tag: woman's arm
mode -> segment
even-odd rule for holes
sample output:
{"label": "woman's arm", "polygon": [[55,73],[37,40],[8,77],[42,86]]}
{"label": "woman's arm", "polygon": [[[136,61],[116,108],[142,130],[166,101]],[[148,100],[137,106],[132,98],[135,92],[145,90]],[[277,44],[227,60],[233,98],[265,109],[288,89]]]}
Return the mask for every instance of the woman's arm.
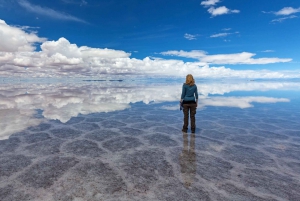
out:
{"label": "woman's arm", "polygon": [[195,87],[195,93],[194,91],[195,95],[196,100],[198,100],[198,92],[196,84]]}
{"label": "woman's arm", "polygon": [[196,103],[196,107],[198,107],[198,94],[197,85],[196,88],[195,93]]}
{"label": "woman's arm", "polygon": [[186,90],[183,84],[182,89],[181,99],[180,102],[182,102],[185,96],[186,91],[184,90]]}

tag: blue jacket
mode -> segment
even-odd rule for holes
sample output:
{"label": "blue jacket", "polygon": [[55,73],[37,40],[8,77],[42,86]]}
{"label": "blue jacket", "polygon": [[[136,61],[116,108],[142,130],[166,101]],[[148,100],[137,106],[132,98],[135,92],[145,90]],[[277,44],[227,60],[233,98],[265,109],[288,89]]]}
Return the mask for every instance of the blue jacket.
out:
{"label": "blue jacket", "polygon": [[185,84],[183,84],[181,98],[182,99],[185,101],[194,101],[198,99],[198,93],[196,84],[195,84],[192,86]]}

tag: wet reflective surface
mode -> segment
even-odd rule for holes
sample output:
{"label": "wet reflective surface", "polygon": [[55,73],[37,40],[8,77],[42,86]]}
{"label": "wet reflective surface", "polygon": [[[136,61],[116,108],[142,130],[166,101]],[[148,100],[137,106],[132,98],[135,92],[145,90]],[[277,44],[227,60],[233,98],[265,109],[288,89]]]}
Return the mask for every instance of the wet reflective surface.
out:
{"label": "wet reflective surface", "polygon": [[0,200],[6,201],[17,200],[233,200],[298,200],[300,196],[300,109],[299,82],[244,82],[238,83],[233,82],[215,83],[197,83],[200,94],[196,118],[196,134],[181,133],[183,115],[178,106],[181,90],[181,83],[143,83],[129,82],[115,83],[105,82],[99,83],[5,84],[1,84],[0,122]]}

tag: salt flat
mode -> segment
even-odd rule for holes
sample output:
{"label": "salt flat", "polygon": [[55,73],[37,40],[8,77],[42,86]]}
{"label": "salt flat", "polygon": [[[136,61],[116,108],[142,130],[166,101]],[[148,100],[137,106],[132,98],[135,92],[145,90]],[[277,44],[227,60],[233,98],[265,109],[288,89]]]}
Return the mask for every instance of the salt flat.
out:
{"label": "salt flat", "polygon": [[[240,95],[232,94],[225,96],[202,96],[196,115],[196,134],[181,132],[183,114],[179,109],[176,92],[172,88],[165,87],[165,93],[159,95],[165,97],[158,101],[155,97],[148,98],[150,91],[157,92],[157,88],[152,86],[146,89],[144,98],[127,98],[134,94],[135,88],[131,94],[126,87],[118,87],[118,94],[113,89],[108,93],[107,88],[94,86],[79,88],[68,87],[49,93],[53,88],[39,85],[45,93],[34,93],[33,87],[28,88],[33,92],[25,94],[2,88],[2,104],[1,115],[2,140],[0,140],[0,201],[23,200],[230,200],[298,200],[300,196],[300,127],[299,121],[300,113],[296,96],[271,92],[264,98],[257,92]],[[104,112],[106,102],[112,105],[113,110]],[[101,108],[95,108],[101,103]],[[232,106],[233,101],[237,102]]]}

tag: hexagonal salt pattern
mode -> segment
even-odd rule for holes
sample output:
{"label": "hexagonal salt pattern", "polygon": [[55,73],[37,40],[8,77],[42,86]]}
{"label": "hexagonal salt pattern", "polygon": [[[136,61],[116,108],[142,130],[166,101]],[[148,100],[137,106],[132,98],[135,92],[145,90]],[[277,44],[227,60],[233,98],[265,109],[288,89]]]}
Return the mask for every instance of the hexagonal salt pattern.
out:
{"label": "hexagonal salt pattern", "polygon": [[20,142],[19,138],[12,137],[10,138],[5,140],[1,140],[0,143],[0,154],[8,152],[14,152],[17,147],[19,146]]}
{"label": "hexagonal salt pattern", "polygon": [[64,179],[59,180],[51,189],[54,193],[53,196],[53,200],[95,200],[118,200],[124,196],[127,188],[126,184],[121,175],[119,175],[118,171],[113,169],[109,164],[96,159],[88,162],[82,162],[72,169],[66,174]]}
{"label": "hexagonal salt pattern", "polygon": [[57,180],[69,169],[78,163],[78,162],[75,158],[67,157],[62,157],[54,156],[56,157],[51,157],[39,162],[38,162],[30,167],[29,169],[25,170],[24,174],[19,175],[18,180],[24,184],[24,185],[32,187],[37,189],[40,188],[47,188],[53,185],[53,183]]}
{"label": "hexagonal salt pattern", "polygon": [[5,176],[10,176],[15,173],[30,165],[31,164],[31,160],[30,157],[27,157],[23,155],[5,155],[0,157],[0,177]]}
{"label": "hexagonal salt pattern", "polygon": [[75,156],[83,156],[92,157],[90,158],[98,157],[105,153],[102,149],[98,147],[97,143],[91,141],[85,140],[77,140],[66,144],[64,148],[65,152],[71,154],[72,154]]}
{"label": "hexagonal salt pattern", "polygon": [[0,188],[0,200],[3,201],[20,201],[20,200],[24,201],[28,201],[33,199],[33,197],[28,194],[25,193],[25,192],[17,190],[16,189],[14,186],[10,185],[7,186],[1,187]]}
{"label": "hexagonal salt pattern", "polygon": [[[74,117],[65,123],[44,120],[41,124],[11,135],[9,139],[0,141],[0,201],[31,200],[71,200],[89,200],[93,201],[104,200],[110,201],[117,200],[155,200],[176,201],[188,200],[253,201],[300,200],[300,131],[299,124],[300,114],[288,107],[282,108],[275,105],[242,109],[234,109],[218,107],[209,107],[197,111],[196,120],[196,134],[181,133],[183,112],[162,110],[160,105],[133,105],[130,109],[108,113],[96,113]],[[266,110],[267,106],[273,110]]]}
{"label": "hexagonal salt pattern", "polygon": [[112,152],[124,151],[129,149],[136,148],[142,145],[142,144],[137,138],[131,137],[118,137],[120,138],[111,139],[104,142],[102,146],[108,150],[109,150]]}

